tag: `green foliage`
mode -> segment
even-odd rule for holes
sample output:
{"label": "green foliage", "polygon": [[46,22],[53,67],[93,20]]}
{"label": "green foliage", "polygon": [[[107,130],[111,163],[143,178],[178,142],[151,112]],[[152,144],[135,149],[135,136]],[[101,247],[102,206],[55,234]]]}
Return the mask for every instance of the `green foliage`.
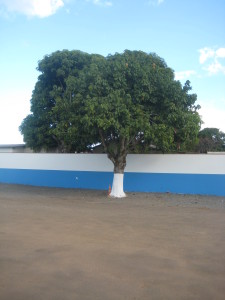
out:
{"label": "green foliage", "polygon": [[200,131],[198,135],[199,141],[196,147],[196,151],[202,153],[206,153],[209,151],[225,151],[225,133],[216,128],[204,128],[204,129]]}
{"label": "green foliage", "polygon": [[64,50],[62,51],[58,51],[50,55],[45,56],[38,64],[37,70],[41,72],[32,95],[31,104],[31,110],[32,114],[26,117],[23,121],[20,127],[20,131],[24,136],[24,140],[28,146],[37,151],[43,148],[47,150],[57,148],[63,152],[69,152],[77,150],[81,150],[86,147],[85,140],[81,137],[82,133],[79,128],[80,122],[78,116],[78,110],[75,115],[72,113],[71,106],[75,109],[80,107],[80,103],[74,103],[73,98],[74,94],[73,87],[73,78],[76,78],[81,70],[90,63],[91,55],[78,51],[72,51]]}
{"label": "green foliage", "polygon": [[128,152],[148,152],[153,145],[159,150],[165,152],[179,150],[183,151],[193,146],[196,141],[201,122],[198,112],[199,105],[195,107],[196,95],[190,93],[191,89],[189,80],[182,88],[181,82],[175,80],[173,70],[167,67],[165,61],[154,53],[149,54],[139,51],[125,51],[121,54],[110,55],[106,57],[99,55],[89,54],[78,51],[72,51],[62,50],[45,57],[39,62],[38,69],[41,73],[36,84],[31,101],[31,115],[24,119],[20,129],[27,144],[37,150],[43,147],[47,148],[58,147],[67,152],[80,151],[85,151],[93,144],[101,143],[109,157],[121,171],[126,165],[126,156]]}

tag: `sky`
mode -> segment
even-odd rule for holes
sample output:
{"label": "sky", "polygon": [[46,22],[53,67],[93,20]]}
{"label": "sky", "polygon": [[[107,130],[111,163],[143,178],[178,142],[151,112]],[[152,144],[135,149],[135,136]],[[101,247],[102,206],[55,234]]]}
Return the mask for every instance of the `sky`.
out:
{"label": "sky", "polygon": [[225,133],[225,0],[80,0],[0,0],[0,47],[1,51],[0,60],[0,144],[18,144],[23,143],[23,138],[19,132],[18,128],[22,121],[30,112],[30,99],[39,74],[36,69],[39,61],[45,56],[59,50],[79,50],[89,53],[97,53],[105,56],[117,52],[122,53],[125,49],[134,50],[139,50],[149,53],[154,52],[165,60],[168,66],[174,70],[176,79],[184,84],[186,80],[191,80],[192,92],[198,95],[196,104],[201,104],[200,114],[204,123],[202,127],[216,127]]}

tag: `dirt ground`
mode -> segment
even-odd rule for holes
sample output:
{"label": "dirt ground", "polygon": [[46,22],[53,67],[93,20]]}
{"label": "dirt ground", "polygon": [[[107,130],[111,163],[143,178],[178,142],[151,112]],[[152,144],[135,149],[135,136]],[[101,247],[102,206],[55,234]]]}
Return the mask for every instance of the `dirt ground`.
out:
{"label": "dirt ground", "polygon": [[220,300],[225,299],[225,197],[216,197],[164,194],[129,193],[127,199],[108,199],[106,191],[97,191],[45,188],[0,184],[0,300],[124,300],[189,299]]}

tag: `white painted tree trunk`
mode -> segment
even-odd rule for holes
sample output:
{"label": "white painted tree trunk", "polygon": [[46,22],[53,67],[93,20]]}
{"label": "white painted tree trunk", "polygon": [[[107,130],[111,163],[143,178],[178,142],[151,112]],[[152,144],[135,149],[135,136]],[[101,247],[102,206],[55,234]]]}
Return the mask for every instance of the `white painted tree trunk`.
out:
{"label": "white painted tree trunk", "polygon": [[120,173],[114,173],[113,183],[111,192],[109,196],[112,197],[121,198],[126,197],[126,195],[123,190],[123,184],[124,174]]}

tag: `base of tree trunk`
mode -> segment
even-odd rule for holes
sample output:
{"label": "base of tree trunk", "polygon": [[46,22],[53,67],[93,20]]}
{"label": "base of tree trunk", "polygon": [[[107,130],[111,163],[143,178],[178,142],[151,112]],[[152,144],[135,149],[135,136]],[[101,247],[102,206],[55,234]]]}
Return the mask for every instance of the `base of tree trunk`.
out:
{"label": "base of tree trunk", "polygon": [[118,173],[114,173],[113,183],[111,192],[109,196],[111,197],[120,198],[126,197],[126,195],[123,190],[123,182],[124,174]]}

